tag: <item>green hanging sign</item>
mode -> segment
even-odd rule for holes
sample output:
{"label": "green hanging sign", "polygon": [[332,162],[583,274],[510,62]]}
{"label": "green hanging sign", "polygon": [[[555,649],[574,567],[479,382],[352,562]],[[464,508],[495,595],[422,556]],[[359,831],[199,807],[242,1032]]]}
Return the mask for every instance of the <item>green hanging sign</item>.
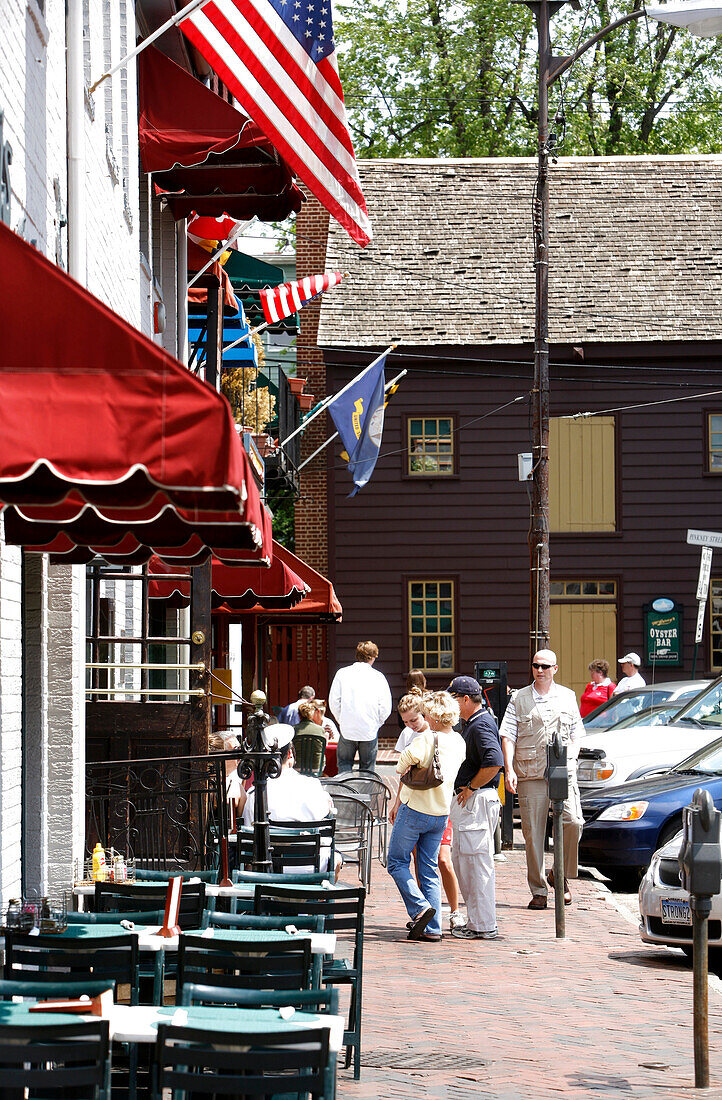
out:
{"label": "green hanging sign", "polygon": [[644,663],[648,666],[680,667],[683,663],[683,638],[682,623],[683,607],[671,599],[661,597],[643,606],[644,636],[645,646]]}

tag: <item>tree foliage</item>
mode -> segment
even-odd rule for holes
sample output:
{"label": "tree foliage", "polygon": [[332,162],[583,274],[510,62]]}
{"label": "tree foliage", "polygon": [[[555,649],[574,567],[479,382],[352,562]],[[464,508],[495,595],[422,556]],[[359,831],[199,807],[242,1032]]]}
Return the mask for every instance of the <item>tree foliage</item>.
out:
{"label": "tree foliage", "polygon": [[[432,156],[445,157],[533,155],[536,151],[536,31],[530,9],[511,0],[345,0],[336,18],[339,63],[358,157]],[[583,55],[551,89],[550,115],[558,143],[557,151],[564,154],[703,153],[722,151],[722,39],[701,39],[643,17],[618,28]],[[553,19],[552,38],[555,55],[570,54],[588,37],[640,3],[613,5],[607,0],[591,0],[577,13],[567,4]]]}

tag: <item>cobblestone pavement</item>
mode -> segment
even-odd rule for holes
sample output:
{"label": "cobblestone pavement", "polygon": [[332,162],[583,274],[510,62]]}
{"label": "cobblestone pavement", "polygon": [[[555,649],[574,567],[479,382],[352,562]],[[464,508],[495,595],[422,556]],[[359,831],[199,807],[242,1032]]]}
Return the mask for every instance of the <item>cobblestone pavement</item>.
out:
{"label": "cobblestone pavement", "polygon": [[677,1097],[695,1095],[722,1098],[722,995],[710,989],[709,1009],[712,1089],[702,1094],[693,1089],[692,969],[678,952],[643,945],[634,926],[618,911],[608,890],[591,877],[573,883],[574,902],[567,910],[567,940],[555,939],[553,898],[547,911],[529,912],[523,853],[515,850],[497,869],[499,939],[495,941],[458,941],[446,935],[440,944],[411,943],[406,938],[406,914],[391,879],[376,861],[367,911],[362,1079],[355,1083],[350,1069],[339,1071],[339,1100],[437,1100],[461,1100],[563,1097]]}

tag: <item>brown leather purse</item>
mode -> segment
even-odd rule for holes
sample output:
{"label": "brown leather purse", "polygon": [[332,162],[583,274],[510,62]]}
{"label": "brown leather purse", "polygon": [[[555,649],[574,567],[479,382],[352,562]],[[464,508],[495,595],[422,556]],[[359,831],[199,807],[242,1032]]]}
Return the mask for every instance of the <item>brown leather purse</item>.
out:
{"label": "brown leather purse", "polygon": [[443,782],[438,745],[438,734],[434,731],[434,749],[430,763],[426,766],[412,765],[400,778],[400,782],[414,790],[429,790],[440,786]]}

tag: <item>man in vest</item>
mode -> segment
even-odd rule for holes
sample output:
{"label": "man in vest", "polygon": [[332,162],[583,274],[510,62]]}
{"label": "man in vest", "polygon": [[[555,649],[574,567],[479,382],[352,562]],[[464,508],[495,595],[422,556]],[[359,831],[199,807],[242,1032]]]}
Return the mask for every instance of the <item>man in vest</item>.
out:
{"label": "man in vest", "polygon": [[505,767],[506,790],[517,794],[525,843],[528,882],[532,895],[528,908],[534,910],[547,909],[547,882],[554,888],[553,872],[544,875],[544,844],[550,803],[545,773],[547,762],[547,747],[559,729],[562,742],[568,746],[569,794],[563,809],[564,881],[564,904],[572,903],[569,880],[578,876],[578,846],[584,824],[576,778],[576,756],[584,729],[574,692],[555,683],[554,676],[557,671],[557,658],[552,650],[541,650],[535,654],[532,663],[533,683],[515,693],[508,705],[500,729]]}

